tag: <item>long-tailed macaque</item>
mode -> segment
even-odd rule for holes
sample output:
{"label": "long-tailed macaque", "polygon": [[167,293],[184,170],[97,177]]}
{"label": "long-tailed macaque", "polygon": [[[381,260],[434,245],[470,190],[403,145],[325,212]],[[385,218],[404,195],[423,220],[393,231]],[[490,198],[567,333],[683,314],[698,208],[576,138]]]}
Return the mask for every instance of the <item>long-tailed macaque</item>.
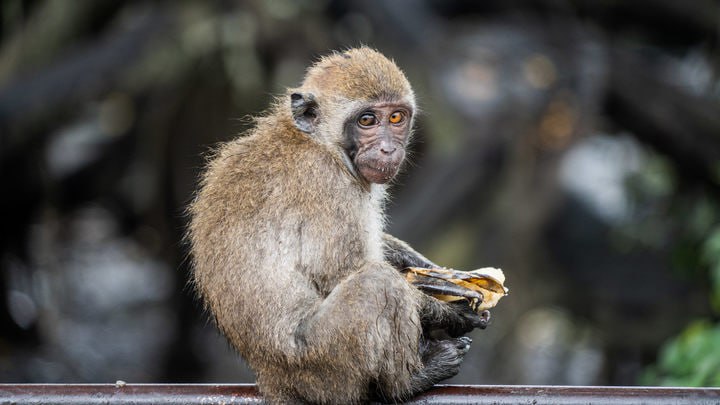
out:
{"label": "long-tailed macaque", "polygon": [[[419,291],[403,279],[398,270],[409,266],[438,267],[403,242],[384,233],[383,203],[387,183],[393,179],[404,160],[416,110],[413,90],[399,67],[376,51],[364,47],[326,56],[310,67],[301,86],[280,97],[247,134],[221,146],[211,158],[190,211],[192,217],[188,235],[194,264],[194,284],[223,334],[256,372],[258,388],[273,403],[358,403],[370,400],[397,401],[407,399],[456,374],[471,341],[461,335],[485,324],[486,318],[473,312],[468,306],[443,303]],[[440,339],[431,330],[445,330]]]}

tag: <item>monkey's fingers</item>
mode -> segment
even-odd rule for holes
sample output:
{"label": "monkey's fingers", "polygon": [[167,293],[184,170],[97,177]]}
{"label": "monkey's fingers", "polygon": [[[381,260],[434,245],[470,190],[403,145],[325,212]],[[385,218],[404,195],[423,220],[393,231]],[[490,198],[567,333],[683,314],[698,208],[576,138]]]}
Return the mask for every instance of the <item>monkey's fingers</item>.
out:
{"label": "monkey's fingers", "polygon": [[471,302],[483,302],[483,295],[481,292],[469,289],[446,280],[426,276],[414,273],[406,273],[406,280],[422,291],[442,301],[449,302],[465,299]]}
{"label": "monkey's fingers", "polygon": [[481,329],[485,329],[488,325],[490,317],[490,313],[486,310],[477,312],[461,301],[456,301],[448,304],[452,306],[457,317],[451,322],[449,322],[445,329],[449,336],[456,337],[464,335],[477,328]]}
{"label": "monkey's fingers", "polygon": [[480,319],[478,327],[481,329],[485,329],[489,323],[491,316],[490,312],[487,310],[483,310],[478,314],[480,315]]}

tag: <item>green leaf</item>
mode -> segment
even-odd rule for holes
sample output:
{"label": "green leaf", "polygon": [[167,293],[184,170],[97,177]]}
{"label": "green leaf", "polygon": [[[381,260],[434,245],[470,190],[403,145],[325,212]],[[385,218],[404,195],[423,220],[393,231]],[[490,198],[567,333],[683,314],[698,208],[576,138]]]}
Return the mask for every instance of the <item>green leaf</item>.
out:
{"label": "green leaf", "polygon": [[711,232],[703,244],[701,256],[704,263],[712,267],[716,267],[720,265],[720,226],[716,226]]}
{"label": "green leaf", "polygon": [[666,343],[660,352],[657,365],[649,367],[641,378],[641,383],[651,385],[656,384],[670,386],[720,386],[720,325],[714,324],[707,321],[694,321],[683,332],[674,339]]}

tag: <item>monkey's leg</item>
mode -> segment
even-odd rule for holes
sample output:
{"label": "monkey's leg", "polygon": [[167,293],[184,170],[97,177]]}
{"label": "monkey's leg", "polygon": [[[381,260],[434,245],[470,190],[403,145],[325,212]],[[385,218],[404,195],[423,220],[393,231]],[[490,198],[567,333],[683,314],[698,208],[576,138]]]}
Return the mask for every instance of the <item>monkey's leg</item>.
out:
{"label": "monkey's leg", "polygon": [[424,367],[417,373],[413,375],[412,386],[412,391],[408,396],[401,398],[384,396],[382,391],[376,390],[371,386],[371,400],[383,403],[397,403],[398,400],[403,401],[408,399],[430,389],[437,383],[457,375],[458,372],[465,355],[469,350],[472,340],[468,337],[459,337],[461,338],[446,339],[440,340],[432,339],[422,340],[420,346],[420,354]]}
{"label": "monkey's leg", "polygon": [[402,270],[408,267],[435,268],[440,268],[442,267],[435,264],[413,249],[407,243],[388,234],[383,234],[384,254],[385,260],[398,270]]}
{"label": "monkey's leg", "polygon": [[[368,399],[370,386],[375,386],[383,398],[397,399],[406,398],[419,392],[418,387],[425,389],[448,376],[439,372],[442,364],[452,372],[454,365],[460,361],[467,350],[466,345],[451,340],[433,353],[423,353],[421,345],[422,334],[419,310],[423,294],[406,282],[399,273],[385,263],[366,265],[336,286],[328,297],[318,303],[312,313],[305,317],[297,328],[295,342],[301,342],[301,353],[306,354],[296,362],[304,366],[294,375],[288,376],[288,380],[303,381],[294,388],[303,396],[313,402],[327,402],[317,387],[333,390],[331,398],[337,402],[350,402],[350,398],[360,397]],[[428,359],[434,359],[430,370],[422,361]]]}

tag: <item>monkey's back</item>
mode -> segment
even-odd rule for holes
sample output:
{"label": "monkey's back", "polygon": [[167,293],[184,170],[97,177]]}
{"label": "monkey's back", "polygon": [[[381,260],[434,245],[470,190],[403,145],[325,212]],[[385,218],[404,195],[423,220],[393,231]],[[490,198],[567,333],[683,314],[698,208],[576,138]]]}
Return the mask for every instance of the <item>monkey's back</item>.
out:
{"label": "monkey's back", "polygon": [[[192,216],[189,235],[194,263],[194,282],[224,333],[250,364],[273,359],[281,363],[296,346],[294,334],[300,321],[313,309],[317,300],[326,297],[340,281],[370,258],[382,261],[380,234],[382,230],[382,219],[379,213],[384,191],[380,185],[373,192],[365,189],[332,153],[309,137],[290,128],[274,129],[260,126],[252,135],[224,144],[209,164],[196,199],[190,209]],[[287,336],[286,340],[266,339],[270,336]],[[283,303],[294,303],[290,308]]]}

